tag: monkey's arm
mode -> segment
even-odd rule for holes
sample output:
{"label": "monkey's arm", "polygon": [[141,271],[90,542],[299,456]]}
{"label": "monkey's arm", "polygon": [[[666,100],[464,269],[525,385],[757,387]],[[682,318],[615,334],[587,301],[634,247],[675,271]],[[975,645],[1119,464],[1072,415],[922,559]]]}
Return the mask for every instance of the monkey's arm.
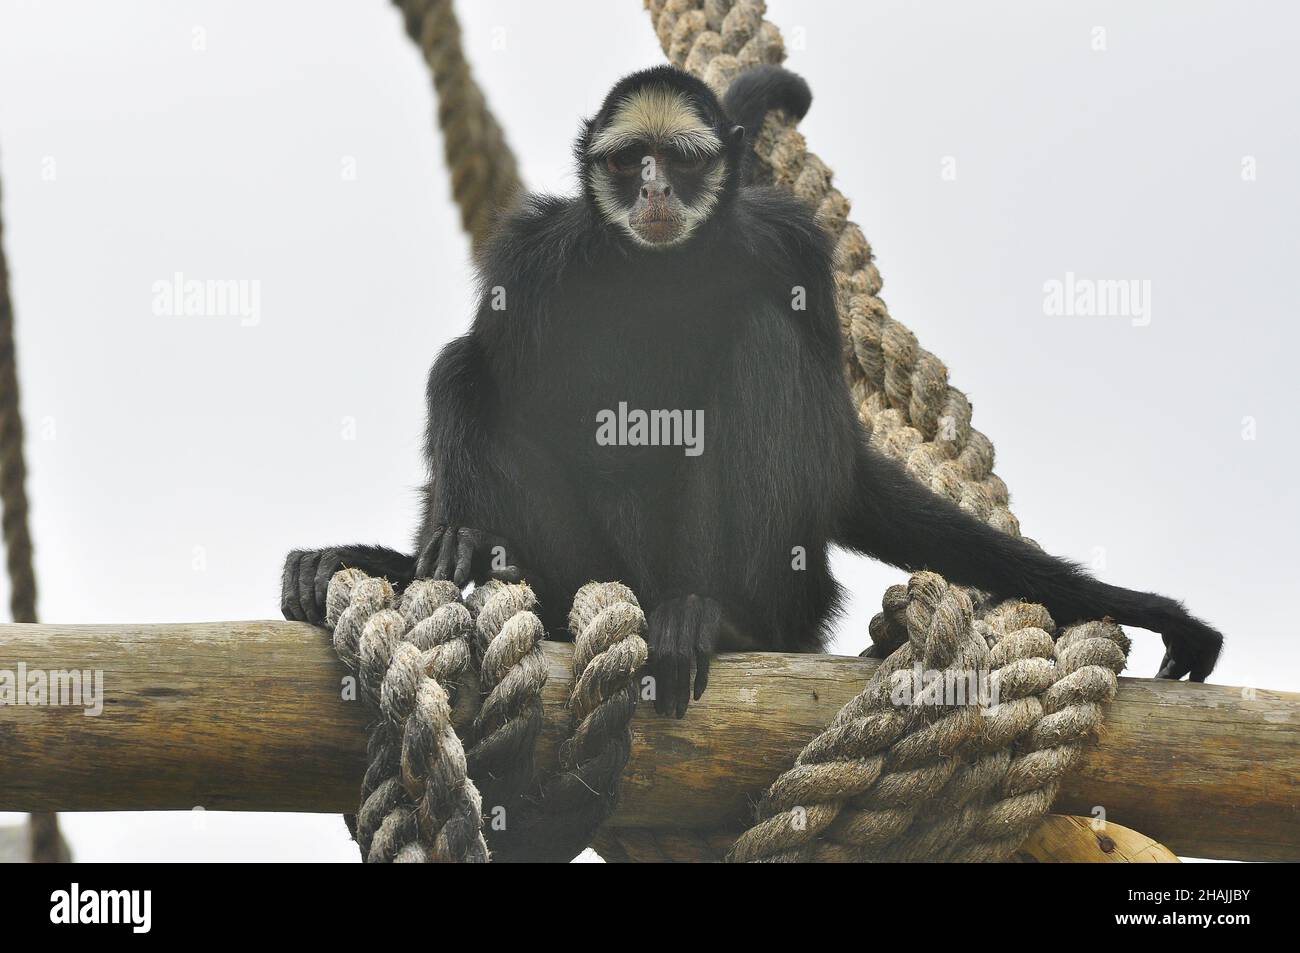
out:
{"label": "monkey's arm", "polygon": [[860,552],[910,570],[931,569],[958,583],[986,591],[1000,598],[1022,598],[1044,604],[1058,624],[1105,617],[1158,632],[1163,636],[1167,651],[1157,677],[1180,678],[1190,673],[1192,680],[1202,681],[1212,672],[1222,645],[1222,634],[1192,616],[1174,599],[1113,586],[1096,580],[1077,565],[1049,555],[1023,541],[995,530],[914,480],[899,463],[862,444],[855,460],[855,492],[836,541]]}

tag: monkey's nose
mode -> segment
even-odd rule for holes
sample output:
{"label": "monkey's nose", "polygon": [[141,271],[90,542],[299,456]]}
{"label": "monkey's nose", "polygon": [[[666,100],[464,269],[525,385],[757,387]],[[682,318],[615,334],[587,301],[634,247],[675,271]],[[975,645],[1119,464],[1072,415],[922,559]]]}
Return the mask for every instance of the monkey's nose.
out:
{"label": "monkey's nose", "polygon": [[671,192],[671,185],[665,183],[663,186],[652,185],[643,186],[640,190],[640,194],[642,198],[651,198],[652,196],[665,198],[669,196]]}

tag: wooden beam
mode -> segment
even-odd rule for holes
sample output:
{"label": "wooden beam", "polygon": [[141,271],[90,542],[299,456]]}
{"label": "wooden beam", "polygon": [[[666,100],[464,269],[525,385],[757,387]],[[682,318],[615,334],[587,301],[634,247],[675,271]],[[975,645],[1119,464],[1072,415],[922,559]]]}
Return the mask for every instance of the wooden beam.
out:
{"label": "wooden beam", "polygon": [[[353,810],[364,760],[366,715],[360,703],[341,699],[344,671],[322,630],[301,623],[255,622],[105,626],[0,625],[0,671],[77,669],[103,672],[103,714],[88,718],[80,708],[0,705],[0,811],[172,810],[189,809],[330,812]],[[1123,678],[1102,738],[1065,786],[1053,810],[1090,817],[1100,807],[1108,821],[1133,828],[1187,857],[1300,861],[1300,694]],[[716,832],[743,823],[749,803],[862,686],[877,664],[869,660],[815,655],[733,654],[715,661],[708,691],[683,720],[659,717],[644,705],[635,719],[633,752],[613,826],[629,829]],[[548,642],[547,718],[537,763],[554,765],[554,749],[565,734],[570,645]]]}

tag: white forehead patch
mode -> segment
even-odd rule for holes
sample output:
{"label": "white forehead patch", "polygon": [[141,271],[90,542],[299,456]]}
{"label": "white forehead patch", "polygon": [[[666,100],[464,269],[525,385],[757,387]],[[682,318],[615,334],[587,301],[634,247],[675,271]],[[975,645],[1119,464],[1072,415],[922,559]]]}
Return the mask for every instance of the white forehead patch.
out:
{"label": "white forehead patch", "polygon": [[717,155],[723,146],[713,130],[704,123],[681,92],[660,86],[647,86],[635,91],[619,103],[608,125],[592,141],[588,150],[589,157],[605,156],[642,141],[658,142],[675,148],[686,155]]}

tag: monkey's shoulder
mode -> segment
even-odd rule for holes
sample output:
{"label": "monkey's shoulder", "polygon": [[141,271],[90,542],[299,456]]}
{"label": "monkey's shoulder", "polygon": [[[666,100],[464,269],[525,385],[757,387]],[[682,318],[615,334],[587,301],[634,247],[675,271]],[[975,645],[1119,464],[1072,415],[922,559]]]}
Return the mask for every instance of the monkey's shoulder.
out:
{"label": "monkey's shoulder", "polygon": [[477,263],[480,280],[488,289],[495,285],[514,285],[534,277],[560,274],[582,249],[584,241],[590,230],[590,214],[580,198],[533,194],[525,197],[519,205],[501,217]]}
{"label": "monkey's shoulder", "polygon": [[801,278],[806,284],[830,279],[832,250],[829,237],[817,222],[812,208],[804,201],[784,190],[770,187],[750,186],[737,192],[734,210],[734,235],[746,257],[768,274],[783,280],[788,277]]}

